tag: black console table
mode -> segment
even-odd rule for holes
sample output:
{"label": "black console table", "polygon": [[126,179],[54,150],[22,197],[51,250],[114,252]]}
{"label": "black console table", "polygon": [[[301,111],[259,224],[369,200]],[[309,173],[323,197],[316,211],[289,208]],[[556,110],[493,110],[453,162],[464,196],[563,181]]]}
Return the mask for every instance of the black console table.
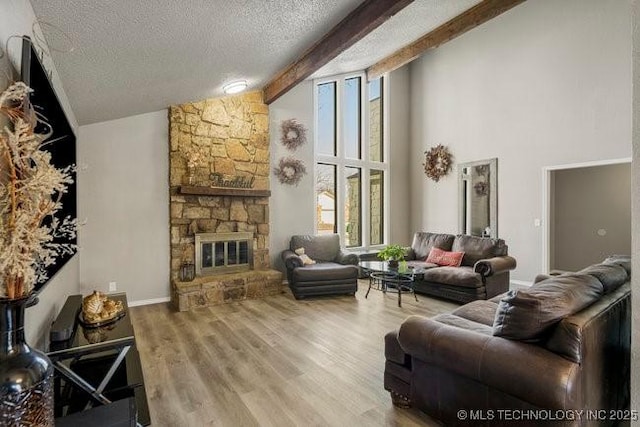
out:
{"label": "black console table", "polygon": [[[145,426],[150,424],[150,420],[139,354],[136,348],[134,330],[129,317],[126,294],[120,293],[108,295],[111,299],[122,302],[125,310],[124,316],[112,323],[97,328],[84,326],[77,318],[81,310],[82,296],[74,295],[69,297],[52,328],[51,338],[69,337],[62,341],[51,341],[49,356],[53,363],[56,372],[55,383],[55,405],[56,417],[62,417],[100,405],[108,405],[115,401],[134,398],[137,415],[137,423]],[[63,332],[66,326],[70,332]]]}

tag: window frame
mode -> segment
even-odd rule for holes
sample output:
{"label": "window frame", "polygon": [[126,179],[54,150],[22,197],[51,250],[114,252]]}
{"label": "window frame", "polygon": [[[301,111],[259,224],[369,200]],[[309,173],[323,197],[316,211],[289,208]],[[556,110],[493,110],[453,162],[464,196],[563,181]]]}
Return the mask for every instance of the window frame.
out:
{"label": "window frame", "polygon": [[[360,168],[361,172],[360,204],[361,212],[361,246],[348,246],[349,250],[366,250],[384,247],[388,243],[390,221],[389,217],[390,157],[388,130],[388,90],[389,86],[387,75],[382,76],[382,118],[381,116],[383,161],[370,161],[370,113],[368,97],[368,82],[363,71],[320,78],[313,81],[313,95],[314,129],[319,129],[318,116],[318,85],[336,81],[335,113],[336,117],[335,121],[336,155],[332,156],[318,153],[318,131],[314,132],[314,195],[317,176],[316,165],[320,163],[336,165],[336,231],[340,235],[341,247],[345,247],[346,228],[344,206],[347,182],[345,168],[350,167]],[[347,158],[343,136],[344,118],[342,114],[345,97],[345,81],[356,77],[360,77],[360,159]],[[383,170],[383,198],[382,202],[383,228],[382,244],[370,245],[370,220],[371,216],[370,203],[370,170]],[[317,195],[314,207],[314,229],[317,234]]]}

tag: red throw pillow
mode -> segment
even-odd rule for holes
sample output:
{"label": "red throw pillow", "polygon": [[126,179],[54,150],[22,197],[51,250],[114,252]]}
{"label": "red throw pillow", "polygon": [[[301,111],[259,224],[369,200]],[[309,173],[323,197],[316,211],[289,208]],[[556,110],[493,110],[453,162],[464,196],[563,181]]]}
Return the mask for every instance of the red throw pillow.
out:
{"label": "red throw pillow", "polygon": [[440,249],[436,247],[432,247],[426,260],[426,262],[436,264],[442,266],[448,266],[459,267],[461,263],[465,252],[459,252],[447,251]]}

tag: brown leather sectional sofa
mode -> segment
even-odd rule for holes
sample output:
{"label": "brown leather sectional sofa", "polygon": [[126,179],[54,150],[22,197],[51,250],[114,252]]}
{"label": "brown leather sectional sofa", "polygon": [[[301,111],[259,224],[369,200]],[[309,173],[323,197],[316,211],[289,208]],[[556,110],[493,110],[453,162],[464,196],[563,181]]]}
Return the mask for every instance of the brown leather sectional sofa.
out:
{"label": "brown leather sectional sofa", "polygon": [[[508,255],[508,248],[503,239],[484,238],[467,235],[455,235],[439,233],[416,232],[407,259],[410,266],[424,270],[424,273],[417,275],[413,285],[416,292],[448,299],[460,302],[468,302],[480,299],[484,300],[508,291],[509,285],[510,271],[516,268],[516,260]],[[450,267],[427,263],[426,259],[433,246],[446,251],[464,252],[461,267]]]}
{"label": "brown leather sectional sofa", "polygon": [[[390,391],[395,405],[413,405],[448,425],[552,425],[595,426],[615,424],[615,416],[629,404],[630,366],[630,258],[614,257],[575,273],[543,278],[528,289],[514,290],[486,301],[475,301],[460,307],[451,313],[429,318],[411,315],[397,330],[385,336],[386,364],[384,378],[385,389]],[[552,417],[547,424],[531,417]]]}

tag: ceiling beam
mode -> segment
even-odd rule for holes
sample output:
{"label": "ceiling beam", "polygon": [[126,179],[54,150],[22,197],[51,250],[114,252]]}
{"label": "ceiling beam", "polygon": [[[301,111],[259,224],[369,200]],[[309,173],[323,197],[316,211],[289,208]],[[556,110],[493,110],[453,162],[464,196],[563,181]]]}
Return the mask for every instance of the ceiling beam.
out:
{"label": "ceiling beam", "polygon": [[292,63],[276,74],[264,88],[264,103],[270,104],[292,88],[343,52],[415,0],[365,0],[346,17]]}
{"label": "ceiling beam", "polygon": [[392,71],[414,60],[428,50],[439,46],[486,22],[525,1],[526,0],[484,0],[473,7],[428,33],[412,43],[402,48],[371,66],[367,70],[367,79],[372,80],[387,72]]}

